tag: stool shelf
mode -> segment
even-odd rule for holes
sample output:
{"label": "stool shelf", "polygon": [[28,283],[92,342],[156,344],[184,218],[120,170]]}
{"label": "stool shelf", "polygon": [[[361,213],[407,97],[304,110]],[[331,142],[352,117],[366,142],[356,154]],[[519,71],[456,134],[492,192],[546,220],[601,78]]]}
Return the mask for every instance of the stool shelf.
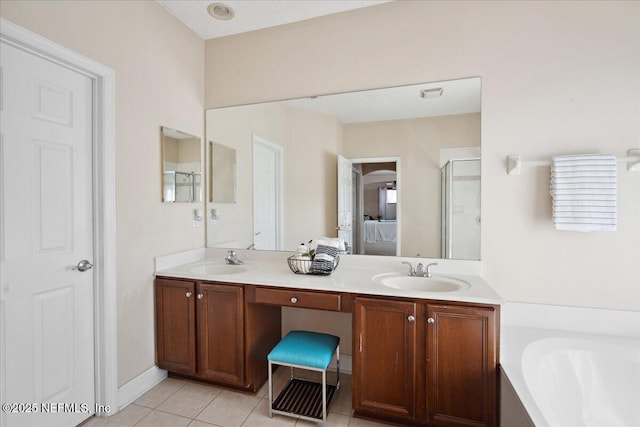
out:
{"label": "stool shelf", "polygon": [[[292,414],[315,421],[322,421],[323,416],[322,397],[322,383],[315,382],[292,378],[275,400],[272,407],[274,413],[279,413],[287,415]],[[327,411],[334,396],[337,389],[336,385],[327,384]]]}

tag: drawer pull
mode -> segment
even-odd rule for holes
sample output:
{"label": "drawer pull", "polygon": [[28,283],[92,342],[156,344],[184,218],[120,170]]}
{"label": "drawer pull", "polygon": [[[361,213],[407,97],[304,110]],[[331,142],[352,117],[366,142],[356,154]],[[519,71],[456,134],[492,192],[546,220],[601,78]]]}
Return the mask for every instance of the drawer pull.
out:
{"label": "drawer pull", "polygon": [[200,301],[203,297],[203,294],[201,293],[200,292],[197,296],[197,297]]}
{"label": "drawer pull", "polygon": [[188,291],[187,293],[186,291],[186,297],[189,298],[192,296],[192,292]]}
{"label": "drawer pull", "polygon": [[298,299],[296,297],[292,297],[290,300],[292,304],[293,302],[293,304],[297,303]]}

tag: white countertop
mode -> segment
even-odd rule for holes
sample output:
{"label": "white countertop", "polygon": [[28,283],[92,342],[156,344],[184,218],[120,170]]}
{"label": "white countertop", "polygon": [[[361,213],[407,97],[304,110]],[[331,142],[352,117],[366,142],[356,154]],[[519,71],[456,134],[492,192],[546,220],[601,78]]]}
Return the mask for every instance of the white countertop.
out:
{"label": "white countertop", "polygon": [[[205,263],[223,266],[226,252],[222,250],[209,248],[156,258],[156,275],[161,276],[220,282],[304,289],[316,291],[344,292],[370,295],[467,302],[487,304],[503,304],[503,299],[479,276],[480,266],[479,261],[461,261],[354,255],[342,255],[337,269],[330,276],[320,276],[296,274],[289,269],[286,258],[293,254],[286,252],[252,251],[238,250],[238,258],[244,261],[243,265],[238,266],[238,273],[208,274],[198,267]],[[445,276],[468,282],[470,287],[452,292],[429,292],[389,288],[372,279],[375,275],[386,273],[408,273],[408,266],[401,264],[402,260],[415,264],[420,263],[439,262],[432,269],[433,277]],[[232,271],[233,266],[229,266],[228,271]]]}

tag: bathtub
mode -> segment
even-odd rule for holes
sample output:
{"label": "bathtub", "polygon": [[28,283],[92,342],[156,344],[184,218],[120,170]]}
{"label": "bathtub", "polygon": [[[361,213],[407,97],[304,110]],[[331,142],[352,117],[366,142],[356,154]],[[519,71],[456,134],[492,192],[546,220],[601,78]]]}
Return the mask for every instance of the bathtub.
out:
{"label": "bathtub", "polygon": [[[507,406],[521,406],[528,424],[538,427],[551,426],[567,427],[580,426],[640,426],[640,341],[637,337],[591,334],[580,331],[569,331],[507,325],[502,326],[501,376],[502,394],[501,404]],[[507,427],[526,424],[512,415],[504,415],[514,408],[501,408],[502,425]],[[509,400],[510,391],[515,392],[516,398]]]}

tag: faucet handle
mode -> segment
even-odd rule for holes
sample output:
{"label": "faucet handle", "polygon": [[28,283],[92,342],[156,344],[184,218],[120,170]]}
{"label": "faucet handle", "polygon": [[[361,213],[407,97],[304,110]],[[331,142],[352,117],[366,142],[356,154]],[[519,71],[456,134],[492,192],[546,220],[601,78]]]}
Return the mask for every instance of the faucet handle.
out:
{"label": "faucet handle", "polygon": [[430,270],[432,266],[435,266],[439,264],[437,263],[429,263],[425,268],[424,273],[426,277],[431,277],[432,274]]}
{"label": "faucet handle", "polygon": [[416,271],[412,264],[410,262],[404,261],[400,263],[403,264],[405,264],[409,266],[409,276],[414,276],[416,275]]}

